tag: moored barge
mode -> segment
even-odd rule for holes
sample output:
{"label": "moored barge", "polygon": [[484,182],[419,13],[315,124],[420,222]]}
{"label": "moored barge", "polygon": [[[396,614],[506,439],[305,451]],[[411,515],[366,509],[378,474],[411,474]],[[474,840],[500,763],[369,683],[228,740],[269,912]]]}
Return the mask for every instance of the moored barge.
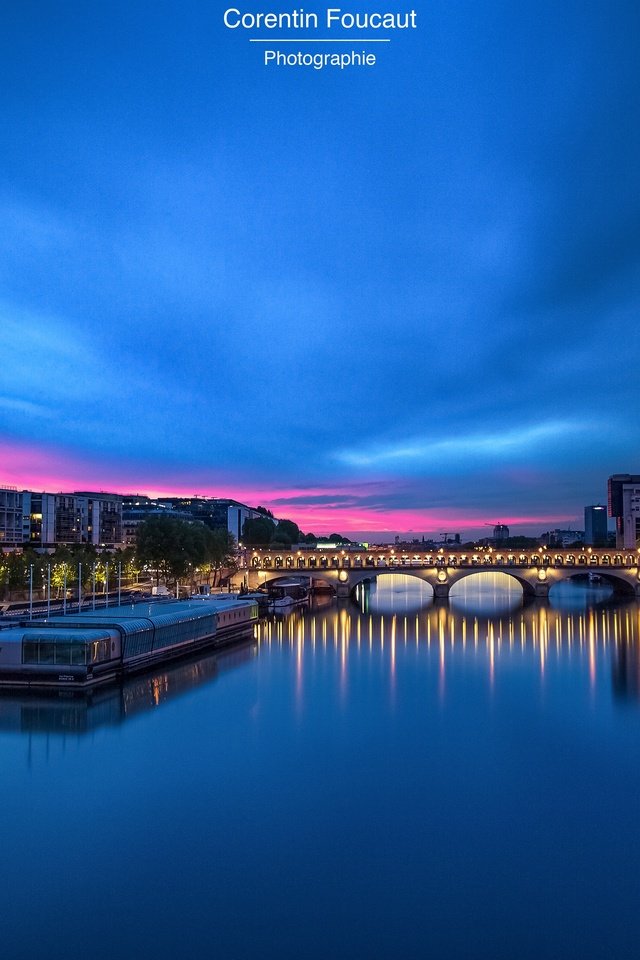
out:
{"label": "moored barge", "polygon": [[259,615],[256,602],[203,597],[184,601],[160,601],[130,604],[105,610],[90,610],[66,616],[54,616],[42,621],[22,621],[19,625],[0,630],[0,686],[19,688],[85,688],[114,681],[127,674],[209,647],[221,646],[251,634]]}

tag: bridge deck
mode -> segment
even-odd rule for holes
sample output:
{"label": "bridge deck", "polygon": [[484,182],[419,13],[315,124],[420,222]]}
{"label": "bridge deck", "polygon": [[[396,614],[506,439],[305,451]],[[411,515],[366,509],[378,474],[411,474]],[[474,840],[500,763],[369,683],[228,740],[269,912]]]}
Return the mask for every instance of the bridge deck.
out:
{"label": "bridge deck", "polygon": [[629,570],[638,568],[640,552],[624,551],[617,552],[585,550],[581,551],[544,552],[540,551],[504,552],[496,551],[475,553],[444,551],[423,554],[365,553],[304,554],[300,551],[288,553],[280,552],[257,551],[246,557],[245,567],[257,570],[291,570],[368,569],[380,571],[389,570],[473,567],[488,570],[496,570],[508,568],[572,567],[601,570],[614,567]]}

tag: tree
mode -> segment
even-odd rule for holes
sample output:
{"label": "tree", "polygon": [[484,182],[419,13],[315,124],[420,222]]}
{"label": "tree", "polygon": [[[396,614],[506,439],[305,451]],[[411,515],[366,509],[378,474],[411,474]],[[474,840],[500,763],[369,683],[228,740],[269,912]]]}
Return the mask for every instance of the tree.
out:
{"label": "tree", "polygon": [[209,567],[209,571],[213,574],[213,586],[217,584],[221,578],[223,570],[231,571],[232,575],[237,571],[236,541],[234,537],[226,530],[219,528],[208,531],[205,540],[205,559],[204,564]]}
{"label": "tree", "polygon": [[7,598],[11,600],[13,592],[17,589],[24,590],[28,580],[28,568],[25,556],[17,552],[13,552],[3,556],[2,563],[0,581],[4,590],[7,594]]}
{"label": "tree", "polygon": [[268,517],[264,516],[259,518],[245,520],[243,527],[242,534],[243,542],[252,546],[265,546],[269,544],[276,528],[274,521]]}
{"label": "tree", "polygon": [[77,578],[77,568],[67,560],[62,560],[53,564],[51,570],[51,584],[56,590],[56,598],[60,598],[64,589],[69,590],[74,582]]}
{"label": "tree", "polygon": [[287,520],[282,520],[278,522],[273,533],[271,542],[281,544],[284,546],[291,546],[292,544],[300,542],[301,533],[297,525],[293,521]]}
{"label": "tree", "polygon": [[204,562],[206,553],[205,546],[205,527],[201,524],[192,523],[169,515],[147,517],[138,527],[137,550],[138,561],[152,568],[155,573],[156,581],[183,578],[191,567]]}
{"label": "tree", "polygon": [[535,538],[523,536],[513,536],[504,541],[501,545],[501,549],[537,549],[539,542],[538,538]]}
{"label": "tree", "polygon": [[130,582],[135,578],[136,582],[141,571],[141,565],[139,561],[134,547],[130,546],[122,550],[121,559],[123,577]]}

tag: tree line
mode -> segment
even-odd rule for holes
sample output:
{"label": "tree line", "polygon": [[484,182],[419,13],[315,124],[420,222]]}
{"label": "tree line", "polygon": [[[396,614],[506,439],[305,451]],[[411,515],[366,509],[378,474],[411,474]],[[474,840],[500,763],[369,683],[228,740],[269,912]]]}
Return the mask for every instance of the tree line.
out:
{"label": "tree line", "polygon": [[257,507],[263,516],[245,521],[242,532],[243,543],[249,546],[259,546],[277,548],[287,548],[295,544],[313,544],[326,542],[348,544],[350,540],[338,533],[333,533],[328,537],[318,537],[312,533],[304,534],[295,522],[285,519],[277,522],[271,513],[263,508]]}
{"label": "tree line", "polygon": [[94,578],[97,592],[102,592],[115,587],[119,571],[123,581],[132,581],[141,570],[134,548],[114,551],[99,550],[91,545],[60,545],[51,553],[38,553],[32,548],[0,555],[0,599],[11,600],[17,595],[23,595],[32,580],[34,594],[44,591],[49,581],[52,597],[61,597],[66,586],[67,591],[77,591],[79,573],[82,578],[82,590],[87,591],[93,588]]}
{"label": "tree line", "polygon": [[120,573],[121,582],[131,585],[144,572],[158,583],[197,578],[214,586],[218,584],[225,573],[232,574],[237,570],[236,542],[225,529],[212,529],[202,524],[168,516],[148,517],[137,528],[137,546],[113,551],[99,550],[92,545],[60,545],[51,553],[38,553],[32,548],[0,554],[0,599],[9,600],[25,594],[32,579],[34,592],[42,592],[50,581],[53,596],[61,597],[65,587],[69,591],[77,591],[79,570],[81,573],[83,591],[91,591],[95,580],[97,592],[115,588]]}

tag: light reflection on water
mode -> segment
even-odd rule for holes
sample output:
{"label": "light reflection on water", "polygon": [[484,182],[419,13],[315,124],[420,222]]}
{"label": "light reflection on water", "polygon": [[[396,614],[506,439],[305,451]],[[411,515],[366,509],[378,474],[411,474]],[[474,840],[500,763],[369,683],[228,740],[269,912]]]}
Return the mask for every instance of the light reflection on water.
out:
{"label": "light reflection on water", "polygon": [[418,610],[433,602],[433,588],[427,583],[418,578],[403,574],[382,574],[357,588],[356,595],[360,609],[364,612],[391,612],[406,613]]}
{"label": "light reflection on water", "polygon": [[486,615],[510,611],[522,606],[523,600],[522,586],[512,577],[500,572],[472,574],[453,584],[450,592],[449,603],[452,608],[461,610],[470,609]]}
{"label": "light reflection on water", "polygon": [[[261,623],[258,635],[259,647],[288,647],[296,652],[296,684],[301,693],[305,645],[314,652],[339,651],[341,667],[340,678],[343,685],[348,667],[348,653],[386,653],[391,677],[395,674],[397,649],[410,647],[430,653],[436,651],[442,680],[448,661],[457,662],[470,655],[476,665],[485,660],[487,678],[491,687],[502,662],[507,674],[514,657],[521,657],[527,665],[536,664],[539,675],[543,678],[551,660],[555,665],[576,663],[587,673],[590,687],[595,687],[598,670],[611,678],[615,695],[637,697],[640,689],[640,606],[634,602],[625,605],[597,604],[563,610],[536,602],[496,615],[444,605],[434,605],[409,613],[387,610],[364,613],[353,605],[293,613],[288,616]],[[395,600],[395,592],[389,592],[384,599]]]}
{"label": "light reflection on water", "polygon": [[42,952],[42,930],[76,931],[88,916],[102,921],[90,948],[93,960],[234,957],[267,960],[351,960],[355,957],[514,960],[636,956],[637,934],[633,921],[640,896],[640,840],[636,799],[640,794],[640,607],[636,604],[590,603],[585,592],[580,610],[536,602],[497,614],[432,603],[420,610],[360,610],[355,603],[330,601],[262,622],[252,643],[148,673],[79,701],[8,695],[0,697],[0,739],[5,783],[0,828],[3,951],[12,960],[69,960],[69,936],[51,937]]}
{"label": "light reflection on water", "polygon": [[[274,646],[295,651],[296,696],[301,703],[304,693],[305,655],[333,651],[339,654],[338,688],[344,693],[352,655],[381,655],[388,659],[390,675],[394,680],[398,649],[411,647],[429,656],[436,651],[441,688],[448,664],[472,655],[474,664],[482,666],[491,687],[502,664],[507,672],[514,657],[521,657],[543,677],[551,659],[555,664],[575,662],[588,673],[589,683],[594,688],[598,672],[611,676],[613,693],[618,697],[640,698],[640,606],[636,604],[617,605],[603,602],[589,604],[590,597],[608,598],[607,587],[562,591],[570,600],[569,606],[515,602],[511,591],[502,594],[499,588],[487,594],[480,589],[462,592],[455,603],[436,606],[423,585],[409,577],[394,576],[366,598],[360,595],[359,604],[339,605],[325,597],[312,607],[262,621],[256,628],[256,639],[126,679],[123,684],[101,688],[72,698],[67,695],[0,692],[0,731],[79,735],[106,725],[117,725],[214,682],[221,672],[240,667]],[[402,597],[402,583],[409,580],[408,598]],[[414,607],[426,599],[428,606]]]}

